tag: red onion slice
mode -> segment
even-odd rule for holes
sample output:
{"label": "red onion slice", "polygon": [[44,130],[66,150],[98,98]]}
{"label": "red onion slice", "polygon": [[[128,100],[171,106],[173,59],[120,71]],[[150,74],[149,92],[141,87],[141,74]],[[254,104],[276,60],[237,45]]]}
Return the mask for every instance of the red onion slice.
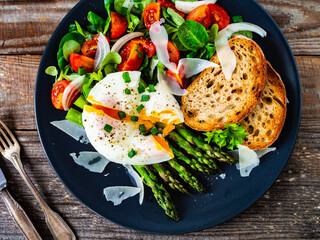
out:
{"label": "red onion slice", "polygon": [[196,8],[202,5],[207,4],[212,4],[216,3],[216,0],[204,0],[202,1],[189,2],[185,1],[176,1],[175,4],[176,9],[186,14],[190,13],[192,11]]}
{"label": "red onion slice", "polygon": [[79,77],[72,81],[65,89],[63,95],[62,102],[62,106],[64,110],[68,110],[70,107],[72,103],[72,100],[74,100],[74,96],[79,93],[83,83],[85,76],[79,76]]}
{"label": "red onion slice", "polygon": [[144,36],[144,33],[142,32],[135,32],[127,34],[122,37],[115,43],[111,49],[111,52],[119,52],[122,47],[129,41],[135,38]]}
{"label": "red onion slice", "polygon": [[102,63],[102,62],[107,55],[110,51],[110,46],[107,39],[106,38],[102,33],[100,33],[98,38],[97,49],[95,57],[94,65],[94,69],[95,73],[100,67]]}

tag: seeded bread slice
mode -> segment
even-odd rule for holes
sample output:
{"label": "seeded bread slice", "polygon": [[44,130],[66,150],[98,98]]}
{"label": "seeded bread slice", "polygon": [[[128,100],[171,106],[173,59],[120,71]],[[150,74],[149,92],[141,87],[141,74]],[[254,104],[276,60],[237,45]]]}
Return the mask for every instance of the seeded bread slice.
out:
{"label": "seeded bread slice", "polygon": [[253,150],[258,149],[262,149],[266,148],[272,144],[279,136],[285,121],[286,115],[286,92],[285,87],[278,73],[274,70],[269,62],[267,64],[267,79],[266,84],[258,104],[256,107],[241,123],[249,134],[244,140],[243,145],[247,146]]}
{"label": "seeded bread slice", "polygon": [[184,116],[186,125],[198,131],[210,131],[223,128],[228,123],[237,123],[244,119],[257,105],[261,92],[264,87],[266,76],[266,59],[260,47],[253,41],[247,38],[241,37],[236,37],[229,40],[229,44],[232,50],[235,54],[237,58],[237,65],[230,80],[226,80],[216,53],[210,61],[219,65],[219,67],[213,68],[209,68],[203,71],[195,81],[187,88],[188,94],[182,97],[182,109]]}

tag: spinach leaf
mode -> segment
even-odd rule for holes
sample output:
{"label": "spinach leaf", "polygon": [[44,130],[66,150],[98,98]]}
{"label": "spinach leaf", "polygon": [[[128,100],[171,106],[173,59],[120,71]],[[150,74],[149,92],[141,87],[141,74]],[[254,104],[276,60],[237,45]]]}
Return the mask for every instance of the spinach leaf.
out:
{"label": "spinach leaf", "polygon": [[209,39],[207,32],[204,26],[201,24],[192,20],[188,20],[183,23],[179,26],[178,32],[178,36],[180,41],[184,47],[190,50],[195,51],[203,47],[208,43]]}
{"label": "spinach leaf", "polygon": [[[253,35],[251,31],[239,31],[233,34],[234,35],[238,34],[243,35],[251,39],[253,39]],[[233,16],[232,18],[232,22],[235,23],[240,22],[244,22],[242,16]]]}
{"label": "spinach leaf", "polygon": [[185,22],[184,18],[182,17],[171,8],[167,8],[167,12],[171,17],[173,22],[178,26],[179,26],[184,22]]}
{"label": "spinach leaf", "polygon": [[68,40],[70,41],[65,42],[62,49],[63,49],[63,55],[66,61],[69,61],[69,57],[71,53],[79,53],[81,49],[81,45],[77,42],[73,40]]}
{"label": "spinach leaf", "polygon": [[97,31],[97,33],[103,32],[104,30],[105,25],[106,21],[96,14],[94,12],[90,11],[89,10],[87,17],[88,21],[93,25],[94,25]]}
{"label": "spinach leaf", "polygon": [[213,24],[210,29],[209,34],[209,41],[210,43],[214,43],[216,37],[218,32],[219,28],[218,24]]}
{"label": "spinach leaf", "polygon": [[81,45],[82,45],[85,40],[85,36],[84,38],[81,34],[73,32],[72,32],[71,33],[67,33],[61,40],[59,45],[59,49],[63,47],[63,46],[66,41],[73,40],[77,42]]}

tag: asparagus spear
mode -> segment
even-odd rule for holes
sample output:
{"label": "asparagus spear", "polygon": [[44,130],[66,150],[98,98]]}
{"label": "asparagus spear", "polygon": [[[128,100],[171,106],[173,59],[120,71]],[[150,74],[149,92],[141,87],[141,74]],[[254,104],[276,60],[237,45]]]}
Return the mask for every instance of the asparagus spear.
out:
{"label": "asparagus spear", "polygon": [[164,167],[162,164],[153,164],[152,166],[153,168],[164,181],[164,182],[168,184],[172,189],[177,190],[183,193],[189,193],[185,187],[181,184],[179,180],[174,177],[170,171],[165,168]]}
{"label": "asparagus spear", "polygon": [[187,129],[183,126],[180,124],[176,126],[176,131],[186,140],[190,143],[196,146],[202,150],[206,152],[206,154],[218,160],[218,161],[232,163],[236,163],[239,162],[227,153],[222,150],[218,147],[207,144],[201,137],[202,136],[195,136],[195,134],[191,131]]}
{"label": "asparagus spear", "polygon": [[196,158],[200,163],[205,164],[209,167],[217,171],[220,171],[219,167],[216,164],[214,160],[202,153],[200,149],[192,147],[192,145],[176,132],[175,131],[171,131],[168,136],[169,140],[173,141],[174,142],[181,148],[187,152],[189,154]]}
{"label": "asparagus spear", "polygon": [[198,171],[201,172],[209,174],[213,174],[215,173],[214,169],[212,169],[203,164],[202,164],[197,160],[193,158],[189,158],[187,157],[181,152],[171,144],[169,144],[170,149],[174,152],[173,153],[177,159],[185,162],[189,166],[193,169]]}
{"label": "asparagus spear", "polygon": [[206,191],[205,190],[203,186],[199,180],[194,176],[193,177],[192,173],[183,166],[178,163],[175,159],[172,159],[168,161],[168,162],[172,168],[174,168],[178,173],[181,178],[193,188],[198,191],[202,193]]}
{"label": "asparagus spear", "polygon": [[142,178],[145,184],[151,188],[158,203],[164,210],[167,215],[178,222],[179,218],[177,212],[169,194],[162,185],[158,181],[156,177],[153,173],[143,166],[137,165],[132,166],[135,168]]}

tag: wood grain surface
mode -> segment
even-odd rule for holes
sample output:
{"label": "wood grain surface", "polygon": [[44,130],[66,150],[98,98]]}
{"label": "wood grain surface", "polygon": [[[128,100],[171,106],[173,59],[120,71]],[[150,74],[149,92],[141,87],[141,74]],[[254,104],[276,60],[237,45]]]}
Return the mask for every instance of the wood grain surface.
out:
{"label": "wood grain surface", "polygon": [[[38,189],[52,208],[63,216],[75,232],[79,239],[225,239],[305,239],[320,238],[320,96],[320,0],[259,0],[282,29],[289,42],[296,57],[302,83],[303,108],[301,126],[297,141],[293,153],[279,178],[262,198],[241,214],[220,225],[200,232],[182,235],[169,236],[153,235],[132,231],[107,221],[93,213],[76,200],[66,189],[57,177],[48,162],[39,141],[36,129],[34,114],[34,88],[37,69],[44,49],[50,36],[63,17],[78,1],[72,0],[50,1],[52,0],[32,1],[0,0],[0,117],[14,132],[22,146],[22,157],[26,170]],[[41,212],[33,197],[12,165],[1,158],[0,166],[5,173],[8,180],[8,187],[11,193],[27,212],[44,239],[52,239]],[[0,200],[0,239],[25,239],[10,216],[4,204]]]}

